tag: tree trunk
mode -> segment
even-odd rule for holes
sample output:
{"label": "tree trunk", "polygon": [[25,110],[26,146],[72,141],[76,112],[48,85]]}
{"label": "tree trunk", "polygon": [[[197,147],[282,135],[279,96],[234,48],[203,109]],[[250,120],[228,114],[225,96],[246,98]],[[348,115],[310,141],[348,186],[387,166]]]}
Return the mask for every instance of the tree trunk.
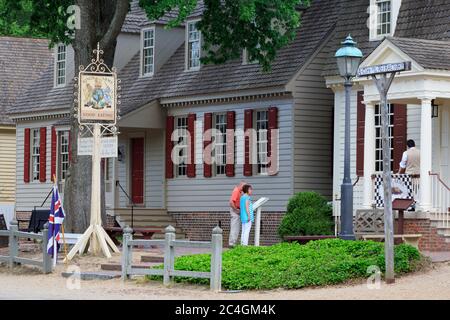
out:
{"label": "tree trunk", "polygon": [[[78,0],[74,3],[80,7],[81,29],[76,30],[73,45],[75,56],[74,60],[76,76],[80,65],[87,66],[93,57],[93,51],[100,42],[100,48],[104,51],[103,58],[106,65],[112,68],[113,64],[117,37],[123,24],[128,8],[128,0]],[[90,217],[91,183],[92,161],[91,156],[77,156],[77,149],[78,136],[80,131],[78,121],[74,115],[76,103],[70,112],[71,132],[71,161],[64,189],[66,218],[66,232],[83,233],[89,225]],[[102,222],[106,222],[104,177],[102,173],[101,193],[102,205]]]}

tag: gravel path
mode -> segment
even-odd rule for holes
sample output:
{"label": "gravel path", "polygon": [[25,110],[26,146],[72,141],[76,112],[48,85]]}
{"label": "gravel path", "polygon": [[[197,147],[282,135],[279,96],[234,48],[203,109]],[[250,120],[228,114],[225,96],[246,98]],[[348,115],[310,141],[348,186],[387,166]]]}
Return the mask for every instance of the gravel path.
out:
{"label": "gravel path", "polygon": [[212,294],[206,287],[176,284],[171,288],[164,288],[160,282],[144,282],[140,279],[131,280],[124,283],[119,279],[103,281],[80,281],[80,287],[76,289],[76,284],[70,279],[65,279],[60,276],[65,266],[59,266],[57,272],[50,275],[42,275],[24,268],[17,269],[13,274],[5,267],[0,267],[0,299],[140,299],[174,299],[178,300],[187,299],[250,299],[254,300],[263,299],[358,299],[450,299],[450,263],[444,263],[434,264],[432,268],[426,271],[398,278],[395,284],[389,286],[382,283],[380,289],[368,289],[365,280],[357,283],[323,288],[312,288],[297,290],[249,291],[245,292]]}

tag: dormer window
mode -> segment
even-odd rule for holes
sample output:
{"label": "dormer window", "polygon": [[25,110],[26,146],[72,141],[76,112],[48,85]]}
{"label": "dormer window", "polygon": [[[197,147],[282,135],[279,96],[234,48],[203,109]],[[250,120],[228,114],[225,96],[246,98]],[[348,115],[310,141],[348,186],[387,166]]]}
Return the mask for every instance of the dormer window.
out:
{"label": "dormer window", "polygon": [[370,41],[382,40],[384,37],[393,35],[395,31],[396,23],[400,8],[401,4],[401,0],[371,0],[370,13]]}
{"label": "dormer window", "polygon": [[391,35],[391,0],[376,0],[377,10],[377,36]]}
{"label": "dormer window", "polygon": [[201,45],[201,34],[196,25],[198,21],[192,21],[187,23],[187,70],[198,70],[200,67]]}
{"label": "dormer window", "polygon": [[154,49],[155,43],[154,39],[155,33],[154,27],[149,29],[142,30],[141,39],[142,44],[141,57],[141,76],[146,76],[153,75],[154,71]]}
{"label": "dormer window", "polygon": [[59,44],[56,49],[55,62],[55,86],[64,86],[66,83],[66,46],[63,44]]}

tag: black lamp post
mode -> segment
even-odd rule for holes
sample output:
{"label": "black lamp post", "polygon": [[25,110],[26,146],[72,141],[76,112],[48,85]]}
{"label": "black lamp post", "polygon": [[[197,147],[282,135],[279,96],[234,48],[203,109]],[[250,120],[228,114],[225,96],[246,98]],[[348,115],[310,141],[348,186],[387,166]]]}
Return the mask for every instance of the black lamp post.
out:
{"label": "black lamp post", "polygon": [[339,235],[340,238],[346,240],[354,240],[355,236],[353,230],[353,187],[350,175],[350,97],[352,85],[352,79],[356,76],[363,54],[357,47],[351,36],[349,35],[342,44],[343,46],[337,51],[335,55],[340,74],[345,80],[344,86],[345,88],[345,139],[344,162],[344,175],[343,182],[341,186],[341,231]]}

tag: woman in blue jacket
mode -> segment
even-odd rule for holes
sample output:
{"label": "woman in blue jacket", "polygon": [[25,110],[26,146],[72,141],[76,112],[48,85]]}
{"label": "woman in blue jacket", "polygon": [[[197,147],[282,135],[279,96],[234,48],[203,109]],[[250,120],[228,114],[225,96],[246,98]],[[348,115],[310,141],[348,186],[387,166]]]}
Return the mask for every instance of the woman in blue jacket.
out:
{"label": "woman in blue jacket", "polygon": [[252,224],[254,220],[253,206],[251,197],[252,191],[252,186],[247,184],[242,187],[243,194],[240,199],[240,216],[242,224],[241,245],[246,246],[248,245],[249,236]]}

